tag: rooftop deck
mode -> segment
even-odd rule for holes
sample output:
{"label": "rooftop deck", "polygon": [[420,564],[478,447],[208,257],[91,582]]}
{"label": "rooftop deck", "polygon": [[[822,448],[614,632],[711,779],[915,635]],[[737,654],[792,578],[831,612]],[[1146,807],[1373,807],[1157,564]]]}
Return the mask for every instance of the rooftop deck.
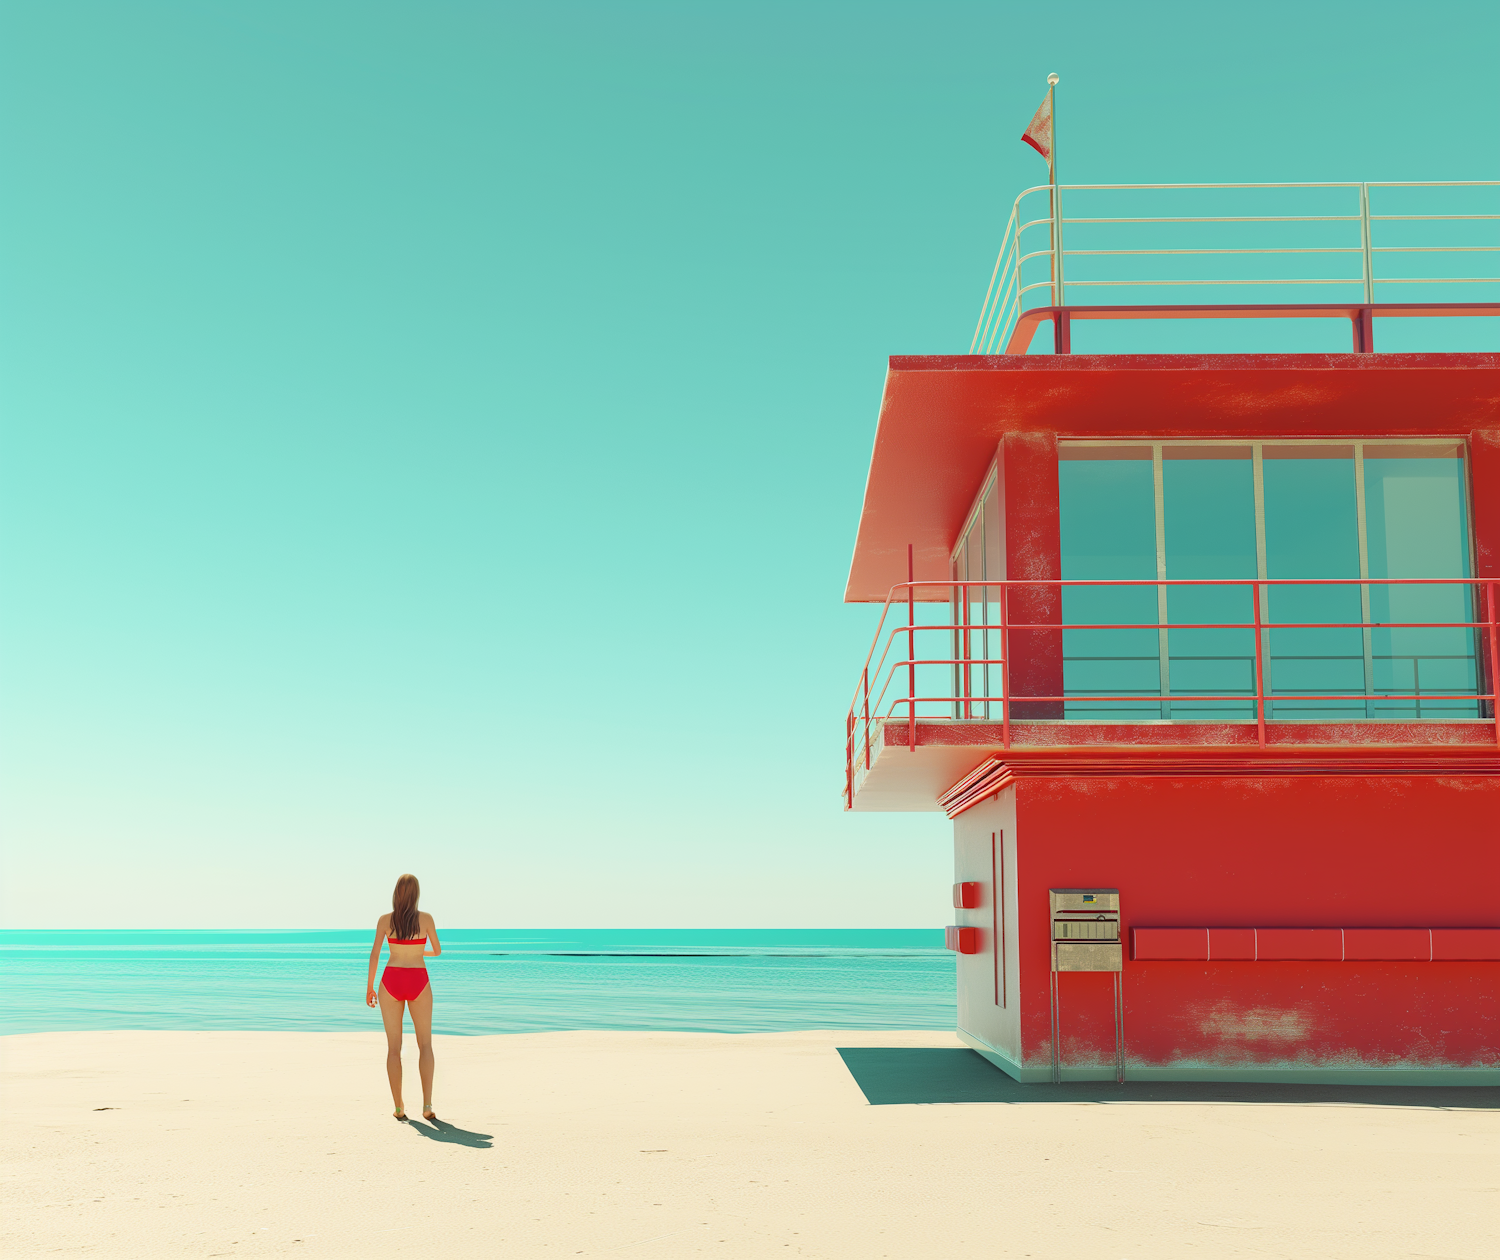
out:
{"label": "rooftop deck", "polygon": [[970,354],[1025,354],[1041,322],[1053,323],[1053,352],[1069,353],[1073,319],[1329,318],[1350,320],[1354,353],[1374,352],[1376,318],[1424,316],[1500,316],[1500,181],[1044,185],[1025,190],[1016,198],[969,350]]}

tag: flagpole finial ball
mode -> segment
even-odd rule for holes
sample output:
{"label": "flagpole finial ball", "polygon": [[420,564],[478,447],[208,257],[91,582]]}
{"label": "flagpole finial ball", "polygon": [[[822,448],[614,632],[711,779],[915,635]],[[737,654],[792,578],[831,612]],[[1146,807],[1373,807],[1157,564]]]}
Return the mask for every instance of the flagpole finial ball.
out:
{"label": "flagpole finial ball", "polygon": [[1054,86],[1060,82],[1059,74],[1054,73],[1050,73],[1047,78],[1048,86]]}

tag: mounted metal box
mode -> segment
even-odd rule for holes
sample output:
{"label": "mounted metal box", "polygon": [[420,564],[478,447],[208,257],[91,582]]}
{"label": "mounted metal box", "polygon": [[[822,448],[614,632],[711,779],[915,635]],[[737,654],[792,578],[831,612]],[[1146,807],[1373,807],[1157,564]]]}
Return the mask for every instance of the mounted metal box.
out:
{"label": "mounted metal box", "polygon": [[1116,1081],[1125,1080],[1124,1014],[1122,981],[1123,947],[1118,889],[1050,889],[1052,963],[1050,983],[1052,1081],[1062,1081],[1061,1044],[1061,1002],[1059,973],[1064,972],[1113,972]]}
{"label": "mounted metal box", "polygon": [[1119,894],[1117,889],[1051,889],[1052,971],[1118,972],[1122,970],[1123,952],[1120,925]]}

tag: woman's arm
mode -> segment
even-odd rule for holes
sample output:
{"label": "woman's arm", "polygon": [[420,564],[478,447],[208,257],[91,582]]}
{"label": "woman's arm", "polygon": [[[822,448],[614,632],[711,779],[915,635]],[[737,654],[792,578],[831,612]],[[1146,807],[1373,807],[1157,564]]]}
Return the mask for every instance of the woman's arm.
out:
{"label": "woman's arm", "polygon": [[382,914],[377,922],[374,941],[369,960],[366,1000],[367,1005],[373,1007],[378,1003],[375,986],[375,975],[378,964],[381,948],[387,936],[389,915]]}
{"label": "woman's arm", "polygon": [[425,954],[435,957],[441,954],[441,945],[436,932],[435,922],[430,915],[422,915],[426,920],[426,934],[428,942]]}

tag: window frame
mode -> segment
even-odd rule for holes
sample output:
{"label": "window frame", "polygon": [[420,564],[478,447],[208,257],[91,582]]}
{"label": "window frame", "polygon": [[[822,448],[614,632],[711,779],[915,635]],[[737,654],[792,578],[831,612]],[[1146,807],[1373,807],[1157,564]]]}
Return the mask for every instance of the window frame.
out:
{"label": "window frame", "polygon": [[[1232,438],[1160,437],[1057,438],[1059,460],[1065,450],[1137,448],[1150,451],[1153,474],[1157,582],[1167,581],[1163,453],[1171,447],[1251,449],[1257,578],[1269,581],[1267,553],[1263,463],[1265,448],[1346,446],[1352,450],[1356,505],[1361,614],[1360,621],[1371,623],[1369,544],[1365,478],[1365,447],[1427,447],[1448,444],[1457,447],[1463,493],[1465,554],[1470,577],[1477,573],[1472,462],[1468,438],[1463,435],[1430,435],[1419,437],[1236,437]],[[1160,711],[1162,721],[1172,721],[1167,586],[1157,586]],[[1362,632],[1367,720],[1402,720],[1375,718],[1373,631],[1368,624]],[[1271,646],[1267,634],[1258,666],[1268,683],[1267,704],[1272,705],[1269,691]],[[983,505],[981,494],[953,553],[956,559],[976,511]],[[1451,722],[1485,719],[1448,718]],[[1281,719],[1319,721],[1328,719]]]}

